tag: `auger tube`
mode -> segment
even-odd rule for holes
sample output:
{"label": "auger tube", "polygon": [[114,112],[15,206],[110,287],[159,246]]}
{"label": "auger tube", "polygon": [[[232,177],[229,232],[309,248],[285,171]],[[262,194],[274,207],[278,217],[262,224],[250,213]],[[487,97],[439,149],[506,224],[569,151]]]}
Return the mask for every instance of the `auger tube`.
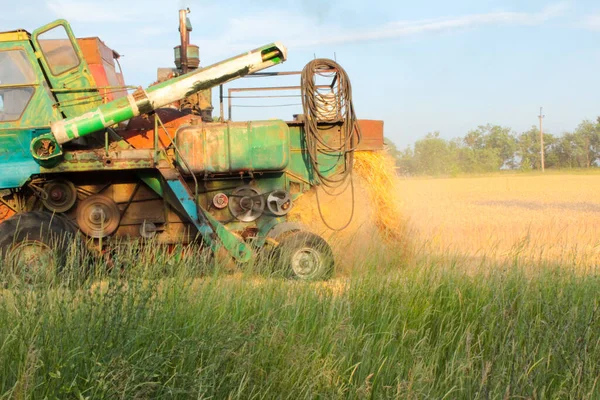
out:
{"label": "auger tube", "polygon": [[202,90],[207,89],[284,62],[287,57],[287,49],[279,43],[273,43],[202,69],[197,70],[150,87],[145,90],[141,87],[131,94],[100,106],[96,110],[78,116],[55,122],[51,124],[51,132],[58,144],[63,144],[68,142],[127,120],[138,115],[151,112],[156,109],[185,98]]}

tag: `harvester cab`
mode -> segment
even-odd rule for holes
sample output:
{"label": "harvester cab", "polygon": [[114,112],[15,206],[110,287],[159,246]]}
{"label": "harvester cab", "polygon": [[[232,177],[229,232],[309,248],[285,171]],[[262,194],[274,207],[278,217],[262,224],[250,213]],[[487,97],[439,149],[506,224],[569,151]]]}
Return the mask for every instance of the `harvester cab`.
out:
{"label": "harvester cab", "polygon": [[[286,61],[288,51],[280,43],[273,43],[201,69],[198,47],[189,44],[190,23],[185,10],[180,11],[180,45],[175,48],[175,69],[159,69],[159,81],[147,88],[125,86],[119,63],[119,55],[97,38],[76,39],[67,21],[58,20],[30,33],[20,30],[0,33],[0,253],[6,265],[26,265],[28,270],[37,265],[40,254],[52,255],[59,265],[67,243],[52,241],[51,237],[82,233],[90,247],[101,248],[115,242],[149,240],[162,244],[197,243],[244,263],[269,246],[289,275],[304,279],[328,278],[333,269],[333,255],[325,240],[286,218],[297,197],[320,186],[339,187],[349,180],[353,152],[360,149],[360,126],[369,128],[363,150],[377,150],[383,146],[382,122],[356,120],[348,77],[339,65],[329,60],[314,60],[302,71],[303,114],[292,121],[277,120],[234,122],[223,117],[223,83],[249,75],[260,76],[260,71]],[[211,88],[221,86],[221,116],[213,122]],[[317,74],[333,77],[325,93],[315,83]]]}
{"label": "harvester cab", "polygon": [[[117,89],[123,86],[122,74],[115,72],[115,62],[119,56],[101,43],[94,51],[110,51],[110,56],[103,55],[101,60],[97,60],[91,52],[86,57],[78,44],[82,44],[84,49],[91,49],[88,43],[92,38],[76,40],[69,25],[65,20],[59,20],[35,30],[32,35],[22,30],[0,33],[0,84],[2,88],[1,98],[3,106],[0,110],[0,120],[4,129],[19,120],[19,128],[36,128],[48,126],[48,123],[87,112],[102,104],[104,97],[100,95],[100,91],[110,89],[109,81]],[[113,92],[105,99],[114,100]],[[97,64],[104,64],[99,70]],[[31,103],[37,107],[28,107]]]}

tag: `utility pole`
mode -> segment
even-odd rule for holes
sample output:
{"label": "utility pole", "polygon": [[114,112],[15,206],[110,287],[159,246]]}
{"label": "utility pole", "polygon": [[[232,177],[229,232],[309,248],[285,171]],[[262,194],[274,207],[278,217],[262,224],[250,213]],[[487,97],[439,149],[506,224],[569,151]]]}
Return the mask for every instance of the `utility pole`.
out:
{"label": "utility pole", "polygon": [[545,173],[545,161],[544,148],[543,127],[543,118],[545,117],[543,114],[543,107],[540,107],[539,124],[540,122],[540,145],[541,165],[541,171]]}

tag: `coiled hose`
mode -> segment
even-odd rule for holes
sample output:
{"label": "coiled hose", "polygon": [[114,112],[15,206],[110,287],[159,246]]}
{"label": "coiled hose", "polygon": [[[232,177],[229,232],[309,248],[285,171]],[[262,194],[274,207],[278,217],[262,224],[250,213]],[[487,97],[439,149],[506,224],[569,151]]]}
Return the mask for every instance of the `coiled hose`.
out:
{"label": "coiled hose", "polygon": [[[357,120],[352,99],[352,89],[349,77],[346,72],[337,62],[327,59],[315,59],[307,64],[304,68],[301,75],[301,91],[304,120],[305,139],[309,158],[315,178],[313,184],[317,185],[322,188],[325,193],[332,196],[339,196],[350,187],[352,195],[352,208],[348,221],[340,227],[332,227],[325,219],[320,205],[318,187],[316,191],[316,196],[319,213],[325,225],[330,229],[337,231],[345,229],[352,221],[354,214],[354,187],[352,173],[354,153],[361,139],[361,132]],[[340,142],[334,143],[324,138],[318,123],[324,123],[333,125],[341,122],[341,130]],[[330,168],[330,164],[322,167],[319,162],[319,154],[343,158],[340,169],[334,173],[325,173],[324,170]],[[333,78],[333,85],[324,89],[317,85],[317,77]],[[335,102],[333,109],[335,116],[324,115],[323,105],[330,105],[333,98]]]}

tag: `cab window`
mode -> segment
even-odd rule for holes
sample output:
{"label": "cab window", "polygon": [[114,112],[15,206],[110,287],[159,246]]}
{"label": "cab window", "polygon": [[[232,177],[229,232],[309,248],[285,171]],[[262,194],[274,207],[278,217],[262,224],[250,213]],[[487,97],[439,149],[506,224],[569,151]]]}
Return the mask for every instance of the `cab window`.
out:
{"label": "cab window", "polygon": [[13,121],[20,119],[27,105],[33,96],[35,90],[33,86],[35,82],[35,73],[29,61],[25,52],[21,50],[8,50],[4,51],[0,51],[0,122]]}
{"label": "cab window", "polygon": [[0,51],[0,85],[14,85],[33,84],[35,81],[35,73],[27,57],[26,53],[22,50],[10,50],[6,51]]}
{"label": "cab window", "polygon": [[53,75],[57,76],[78,66],[80,61],[78,56],[64,26],[59,25],[39,35],[37,40],[48,65]]}

